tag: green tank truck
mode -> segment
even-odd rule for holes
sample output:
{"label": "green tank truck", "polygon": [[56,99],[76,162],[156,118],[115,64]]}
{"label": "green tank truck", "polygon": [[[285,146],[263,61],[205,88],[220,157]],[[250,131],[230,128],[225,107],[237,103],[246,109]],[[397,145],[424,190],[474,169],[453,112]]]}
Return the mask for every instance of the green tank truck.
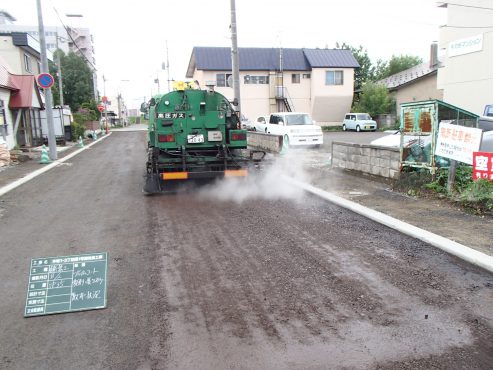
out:
{"label": "green tank truck", "polygon": [[211,89],[206,90],[194,89],[190,83],[175,83],[174,90],[166,94],[152,98],[147,104],[143,104],[141,111],[149,114],[148,141],[148,157],[146,167],[146,178],[143,192],[149,194],[164,192],[169,189],[169,183],[197,179],[211,179],[225,177],[243,177],[263,159],[265,152],[247,149],[247,132],[240,127],[239,113],[223,95]]}

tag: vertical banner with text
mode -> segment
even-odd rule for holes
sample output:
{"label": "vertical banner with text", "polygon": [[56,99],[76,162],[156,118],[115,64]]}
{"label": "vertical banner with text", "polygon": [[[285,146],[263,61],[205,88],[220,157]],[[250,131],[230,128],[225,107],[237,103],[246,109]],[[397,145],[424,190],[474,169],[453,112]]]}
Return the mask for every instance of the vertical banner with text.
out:
{"label": "vertical banner with text", "polygon": [[493,181],[493,152],[473,152],[473,180],[484,179],[488,180]]}

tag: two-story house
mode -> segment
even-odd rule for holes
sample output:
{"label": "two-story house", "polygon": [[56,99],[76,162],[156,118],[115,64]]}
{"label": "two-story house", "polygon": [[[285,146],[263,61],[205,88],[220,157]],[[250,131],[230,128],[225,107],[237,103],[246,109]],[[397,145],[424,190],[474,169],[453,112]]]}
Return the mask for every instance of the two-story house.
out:
{"label": "two-story house", "polygon": [[35,81],[35,77],[40,73],[40,43],[27,33],[12,32],[14,33],[0,33],[0,66],[3,76],[3,92],[0,96],[1,100],[0,104],[3,108],[2,138],[7,144],[8,150],[16,146],[36,146],[41,144],[47,133],[43,136],[40,110],[44,108],[43,97]]}
{"label": "two-story house", "polygon": [[[251,119],[277,111],[297,111],[310,113],[315,121],[321,124],[340,123],[351,107],[354,88],[354,71],[359,65],[350,50],[334,49],[239,48],[239,59],[241,102],[242,113]],[[233,100],[231,49],[226,47],[194,47],[189,62],[186,77],[196,80],[202,88],[210,84],[215,85],[216,90],[226,96],[229,100]]]}

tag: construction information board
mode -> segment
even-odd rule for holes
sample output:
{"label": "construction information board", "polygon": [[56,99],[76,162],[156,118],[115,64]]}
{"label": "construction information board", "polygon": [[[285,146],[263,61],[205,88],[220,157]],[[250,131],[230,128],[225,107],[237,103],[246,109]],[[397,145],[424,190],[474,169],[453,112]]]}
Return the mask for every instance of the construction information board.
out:
{"label": "construction information board", "polygon": [[55,257],[36,258],[31,260],[29,280],[24,317],[106,308],[106,279],[108,254],[105,252],[101,253]]}

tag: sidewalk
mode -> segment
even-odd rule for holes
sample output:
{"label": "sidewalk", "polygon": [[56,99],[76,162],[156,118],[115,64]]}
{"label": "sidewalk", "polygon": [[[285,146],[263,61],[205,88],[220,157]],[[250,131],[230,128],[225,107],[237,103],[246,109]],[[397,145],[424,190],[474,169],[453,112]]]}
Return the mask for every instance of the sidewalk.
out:
{"label": "sidewalk", "polygon": [[[46,166],[46,164],[40,164],[41,154],[41,147],[35,147],[28,154],[31,159],[27,161],[14,163],[8,166],[0,167],[0,188],[9,184],[15,181],[23,178],[29,174]],[[57,156],[59,160],[79,149],[80,148],[77,142],[68,142],[66,146],[62,147],[57,146]],[[94,140],[88,139],[84,139],[84,145],[90,144]]]}
{"label": "sidewalk", "polygon": [[313,173],[311,184],[321,189],[380,212],[420,228],[447,238],[486,254],[493,256],[493,219],[487,216],[483,217],[469,214],[461,210],[444,200],[413,197],[392,191],[389,184],[367,177],[359,176],[351,172],[335,169],[325,168]]}

